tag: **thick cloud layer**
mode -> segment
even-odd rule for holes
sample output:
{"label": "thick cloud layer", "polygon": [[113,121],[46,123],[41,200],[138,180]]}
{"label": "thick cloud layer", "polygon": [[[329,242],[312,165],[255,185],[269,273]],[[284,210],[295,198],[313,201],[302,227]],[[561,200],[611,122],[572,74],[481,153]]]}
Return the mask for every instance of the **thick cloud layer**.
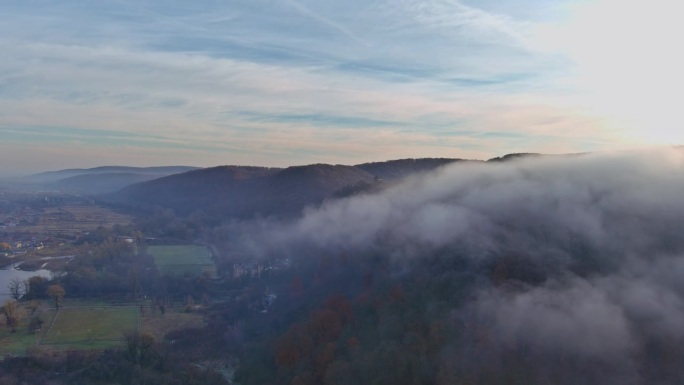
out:
{"label": "thick cloud layer", "polygon": [[[502,164],[452,165],[433,174],[415,178],[376,195],[367,195],[333,202],[307,212],[301,220],[288,226],[273,226],[255,245],[276,247],[282,250],[301,245],[323,250],[382,251],[398,262],[413,261],[446,250],[468,259],[473,265],[490,265],[489,274],[468,306],[455,310],[455,319],[479,325],[494,337],[486,349],[491,371],[496,369],[495,358],[507,354],[534,359],[541,377],[566,370],[566,376],[547,383],[641,383],[658,378],[659,383],[678,383],[668,359],[684,358],[684,350],[679,348],[684,339],[684,151],[668,150],[528,159]],[[518,282],[513,285],[496,282],[497,268],[506,282]]]}
{"label": "thick cloud layer", "polygon": [[368,195],[331,203],[319,209],[310,211],[297,223],[279,234],[281,240],[290,241],[296,239],[327,247],[337,245],[352,249],[374,247],[381,241],[384,247],[406,251],[406,257],[414,257],[410,251],[420,245],[417,254],[424,254],[426,250],[458,244],[470,248],[474,257],[501,248],[521,249],[528,254],[557,258],[578,246],[598,248],[608,256],[639,255],[645,253],[673,251],[683,244],[677,227],[684,212],[684,199],[681,194],[684,183],[684,159],[681,152],[665,150],[658,152],[626,153],[531,159],[505,164],[452,165],[435,174],[413,179],[377,195]]}

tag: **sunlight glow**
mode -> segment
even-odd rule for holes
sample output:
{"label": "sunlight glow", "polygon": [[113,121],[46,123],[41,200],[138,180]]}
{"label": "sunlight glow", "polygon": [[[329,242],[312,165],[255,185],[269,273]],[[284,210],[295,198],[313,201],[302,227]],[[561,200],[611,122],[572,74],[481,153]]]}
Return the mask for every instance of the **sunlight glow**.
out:
{"label": "sunlight glow", "polygon": [[544,26],[538,30],[535,39],[541,48],[550,51],[559,50],[570,57],[576,66],[575,73],[566,80],[569,86],[578,88],[581,92],[575,99],[577,104],[612,121],[620,130],[620,137],[615,139],[652,144],[684,144],[684,127],[679,100],[684,86],[682,72],[684,61],[676,39],[684,34],[684,26],[679,20],[683,6],[678,2],[660,0],[645,2],[639,1],[597,0],[582,2],[571,8],[569,18],[562,23]]}

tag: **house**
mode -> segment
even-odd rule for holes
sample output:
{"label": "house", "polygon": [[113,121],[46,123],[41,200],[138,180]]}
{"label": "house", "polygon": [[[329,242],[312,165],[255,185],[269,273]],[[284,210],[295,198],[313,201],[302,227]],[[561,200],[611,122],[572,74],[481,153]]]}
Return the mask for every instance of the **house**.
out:
{"label": "house", "polygon": [[251,263],[247,264],[237,263],[233,265],[233,278],[239,278],[245,276],[249,276],[253,278],[259,278],[264,271],[264,265],[260,263]]}

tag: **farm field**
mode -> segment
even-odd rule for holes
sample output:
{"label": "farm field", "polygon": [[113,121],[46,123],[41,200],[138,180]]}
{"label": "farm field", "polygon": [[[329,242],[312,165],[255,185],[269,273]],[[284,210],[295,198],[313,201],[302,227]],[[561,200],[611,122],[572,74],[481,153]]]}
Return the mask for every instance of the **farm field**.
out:
{"label": "farm field", "polygon": [[0,356],[9,355],[24,355],[29,348],[37,347],[50,350],[61,351],[73,349],[96,350],[121,347],[124,345],[124,333],[135,330],[153,336],[156,341],[162,340],[165,334],[171,331],[186,328],[196,328],[204,325],[202,314],[196,313],[187,313],[184,306],[167,308],[165,315],[149,303],[114,306],[102,301],[85,301],[70,300],[58,311],[44,303],[38,312],[45,322],[42,329],[33,335],[28,332],[28,317],[22,320],[15,333],[11,333],[7,327],[0,328]]}
{"label": "farm field", "polygon": [[[39,344],[45,329],[34,334],[27,333],[28,320],[24,320],[18,325],[16,333],[11,333],[11,331],[3,326],[0,330],[0,357],[8,354],[15,355],[21,355],[25,353],[26,349]],[[52,314],[47,317],[46,324],[52,321]]]}
{"label": "farm field", "polygon": [[133,218],[131,216],[119,213],[104,207],[92,205],[73,205],[66,206],[46,208],[40,215],[37,223],[29,225],[18,226],[14,228],[8,228],[3,231],[10,233],[20,232],[19,233],[39,234],[58,237],[72,234],[85,232],[93,230],[100,226],[110,227],[114,225],[127,225],[131,223]]}
{"label": "farm field", "polygon": [[[25,353],[28,348],[38,345],[46,332],[49,324],[51,323],[55,314],[54,310],[49,304],[45,303],[40,304],[32,314],[32,311],[25,302],[20,307],[20,313],[23,314],[16,329],[16,332],[12,333],[11,330],[4,325],[4,316],[3,319],[3,324],[0,330],[0,357],[8,354],[13,355],[21,355]],[[28,332],[29,321],[32,316],[39,316],[44,322],[42,329],[33,334]]]}
{"label": "farm field", "polygon": [[147,310],[141,319],[141,333],[152,335],[156,341],[163,340],[165,334],[171,331],[187,328],[198,328],[204,326],[203,317],[197,313],[186,313],[181,307],[174,309],[170,309],[162,316],[158,311],[153,313]]}
{"label": "farm field", "polygon": [[137,307],[129,306],[118,307],[113,306],[109,307],[75,308],[63,308],[59,310],[52,324],[40,344],[60,348],[102,348],[122,345],[123,333],[130,331],[137,331],[139,327],[139,316]]}
{"label": "farm field", "polygon": [[147,253],[154,257],[156,267],[162,274],[169,275],[182,275],[186,273],[194,275],[199,275],[208,272],[212,274],[215,269],[211,253],[207,247],[190,245],[182,245],[178,246],[148,246]]}

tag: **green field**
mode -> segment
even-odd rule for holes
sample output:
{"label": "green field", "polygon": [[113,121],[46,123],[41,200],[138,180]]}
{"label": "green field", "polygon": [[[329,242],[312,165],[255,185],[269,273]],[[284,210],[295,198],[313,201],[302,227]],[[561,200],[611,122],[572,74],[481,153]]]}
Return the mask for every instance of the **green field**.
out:
{"label": "green field", "polygon": [[154,257],[155,263],[158,269],[162,274],[171,275],[182,275],[186,273],[195,275],[199,275],[207,271],[211,273],[214,269],[211,252],[205,246],[183,245],[181,246],[149,246],[146,251]]}
{"label": "green field", "polygon": [[15,333],[10,333],[10,331],[3,327],[0,333],[0,355],[12,354],[15,355],[23,355],[26,351],[26,349],[36,345],[39,341],[41,337],[41,333],[39,332],[35,334],[29,334],[26,330],[26,326],[23,322]]}
{"label": "green field", "polygon": [[126,331],[138,330],[138,311],[136,307],[104,307],[100,308],[76,308],[60,309],[54,321],[42,343],[44,345],[65,345],[70,348],[101,348],[120,345]]}
{"label": "green field", "polygon": [[[184,307],[168,308],[163,316],[157,309],[153,310],[149,303],[116,306],[100,301],[94,301],[69,299],[63,303],[67,306],[62,307],[56,312],[53,307],[43,304],[37,312],[45,322],[42,329],[35,334],[30,334],[27,329],[28,317],[23,318],[15,334],[5,327],[0,327],[0,357],[8,354],[23,356],[29,348],[37,347],[53,351],[102,349],[123,347],[124,343],[124,333],[134,330],[152,335],[156,340],[162,340],[167,332],[188,327],[200,327],[204,324],[202,315],[198,313],[186,313]],[[139,313],[142,305],[143,312]]]}
{"label": "green field", "polygon": [[0,357],[8,354],[19,355],[23,355],[28,348],[35,346],[39,343],[47,329],[47,326],[51,323],[55,313],[50,307],[44,305],[37,310],[36,315],[40,315],[44,322],[43,329],[34,334],[28,332],[29,315],[30,311],[26,308],[22,308],[24,315],[20,321],[16,333],[11,333],[11,331],[3,325],[0,328]]}

